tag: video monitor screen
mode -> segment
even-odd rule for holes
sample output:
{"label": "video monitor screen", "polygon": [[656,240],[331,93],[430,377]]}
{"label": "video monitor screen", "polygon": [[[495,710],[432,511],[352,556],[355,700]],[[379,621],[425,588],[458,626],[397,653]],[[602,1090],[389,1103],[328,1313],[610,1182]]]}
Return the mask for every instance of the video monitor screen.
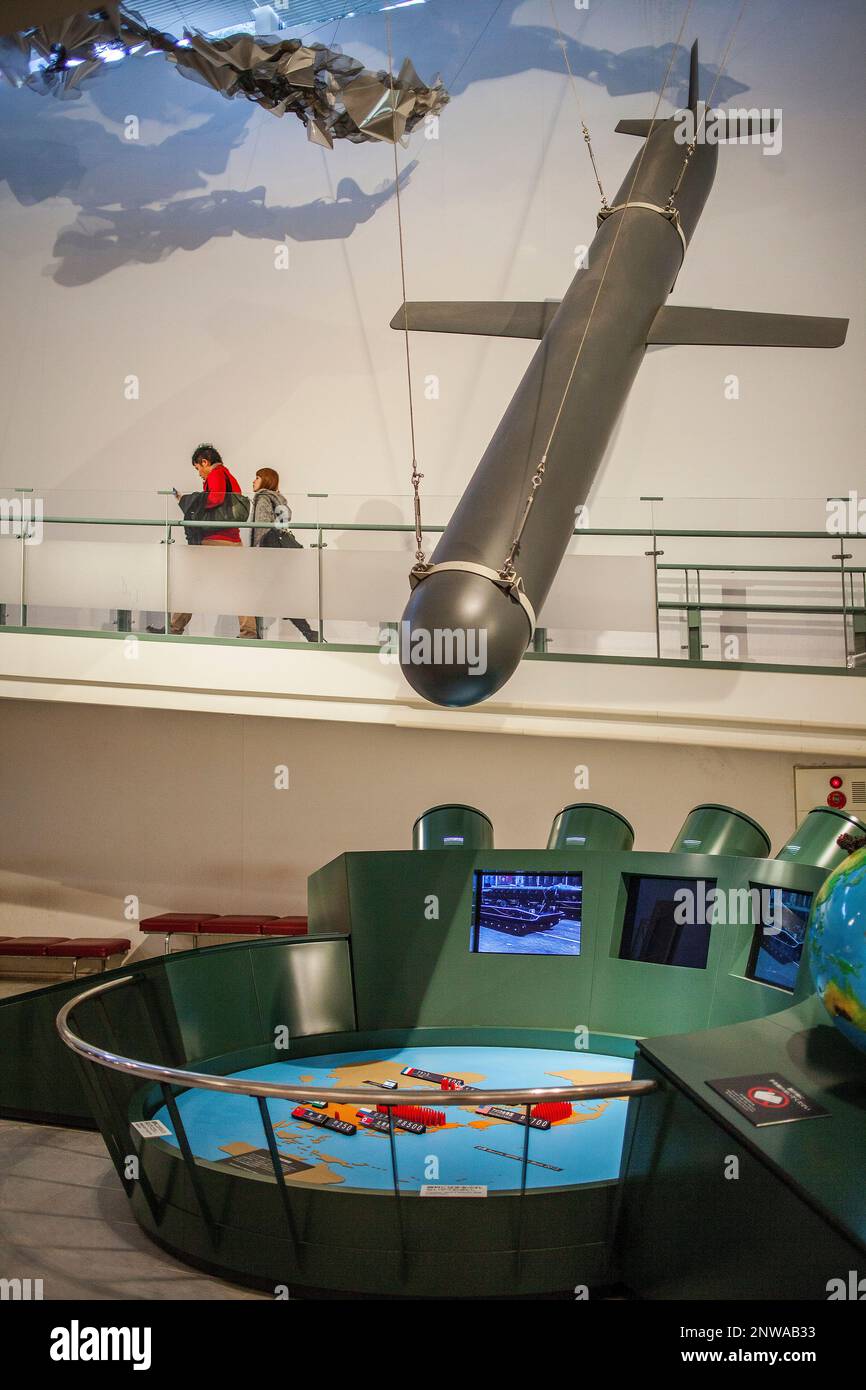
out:
{"label": "video monitor screen", "polygon": [[628,875],[627,880],[627,900],[619,958],[650,963],[698,969],[706,968],[709,949],[713,899],[708,897],[716,885],[715,880],[654,876]]}
{"label": "video monitor screen", "polygon": [[477,871],[474,876],[472,925],[470,950],[481,953],[545,955],[579,955],[581,948],[582,896],[582,873],[493,873]]}
{"label": "video monitor screen", "polygon": [[753,897],[759,901],[760,905],[746,976],[756,981],[790,991],[795,987],[813,897],[811,893],[782,888],[769,888],[764,885],[752,885]]}

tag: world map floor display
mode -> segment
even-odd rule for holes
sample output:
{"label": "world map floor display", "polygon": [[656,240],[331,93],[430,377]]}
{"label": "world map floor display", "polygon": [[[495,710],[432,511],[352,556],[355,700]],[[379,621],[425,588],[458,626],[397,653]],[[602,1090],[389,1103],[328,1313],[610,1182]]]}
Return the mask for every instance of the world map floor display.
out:
{"label": "world map floor display", "polygon": [[[506,1047],[425,1047],[330,1054],[289,1060],[234,1073],[238,1076],[305,1086],[369,1087],[371,1101],[364,1107],[270,1100],[269,1108],[287,1183],[390,1190],[393,1184],[387,1117],[377,1106],[403,1089],[430,1090],[430,1105],[395,1113],[394,1127],[400,1188],[410,1193],[434,1185],[481,1186],[496,1192],[520,1187],[525,1131],[525,1108],[473,1106],[438,1107],[437,1100],[448,1081],[471,1087],[510,1088],[556,1086],[630,1079],[632,1068],[630,1060],[601,1054]],[[527,1188],[557,1187],[611,1180],[618,1176],[627,1104],[618,1099],[534,1106],[529,1132]],[[189,1090],[176,1101],[195,1157],[271,1177],[272,1167],[255,1098]],[[165,1143],[176,1143],[169,1112],[163,1107],[153,1116],[170,1130]]]}

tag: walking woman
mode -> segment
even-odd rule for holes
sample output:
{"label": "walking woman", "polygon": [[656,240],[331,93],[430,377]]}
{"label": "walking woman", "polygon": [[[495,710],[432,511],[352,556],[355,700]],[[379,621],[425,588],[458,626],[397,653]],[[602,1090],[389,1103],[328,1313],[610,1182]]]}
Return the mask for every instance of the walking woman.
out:
{"label": "walking woman", "polygon": [[[253,491],[252,506],[249,519],[254,525],[250,531],[251,545],[255,547],[302,548],[287,528],[292,514],[285,497],[279,490],[279,474],[269,467],[257,470],[252,486]],[[307,641],[318,642],[318,635],[303,617],[289,619]],[[263,634],[263,618],[256,617],[256,634],[260,639]]]}

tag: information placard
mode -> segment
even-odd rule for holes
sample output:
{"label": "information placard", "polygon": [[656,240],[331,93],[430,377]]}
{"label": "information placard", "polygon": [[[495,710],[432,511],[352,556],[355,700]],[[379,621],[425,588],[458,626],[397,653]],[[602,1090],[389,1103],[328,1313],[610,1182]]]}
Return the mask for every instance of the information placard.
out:
{"label": "information placard", "polygon": [[830,1113],[783,1077],[775,1074],[762,1073],[707,1081],[710,1087],[743,1115],[754,1126],[761,1127],[811,1118],[826,1117]]}

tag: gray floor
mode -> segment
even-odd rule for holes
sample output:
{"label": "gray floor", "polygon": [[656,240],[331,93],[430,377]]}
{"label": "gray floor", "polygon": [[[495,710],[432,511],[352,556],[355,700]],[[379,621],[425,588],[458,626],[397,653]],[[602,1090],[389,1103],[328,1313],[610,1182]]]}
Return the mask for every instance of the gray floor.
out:
{"label": "gray floor", "polygon": [[45,987],[59,982],[58,977],[40,978],[17,976],[8,976],[0,979],[0,999],[12,997]]}
{"label": "gray floor", "polygon": [[135,1223],[100,1136],[96,1133],[0,1120],[0,1278],[42,1279],[44,1299],[214,1300],[261,1299],[265,1296],[189,1269],[151,1243]]}

